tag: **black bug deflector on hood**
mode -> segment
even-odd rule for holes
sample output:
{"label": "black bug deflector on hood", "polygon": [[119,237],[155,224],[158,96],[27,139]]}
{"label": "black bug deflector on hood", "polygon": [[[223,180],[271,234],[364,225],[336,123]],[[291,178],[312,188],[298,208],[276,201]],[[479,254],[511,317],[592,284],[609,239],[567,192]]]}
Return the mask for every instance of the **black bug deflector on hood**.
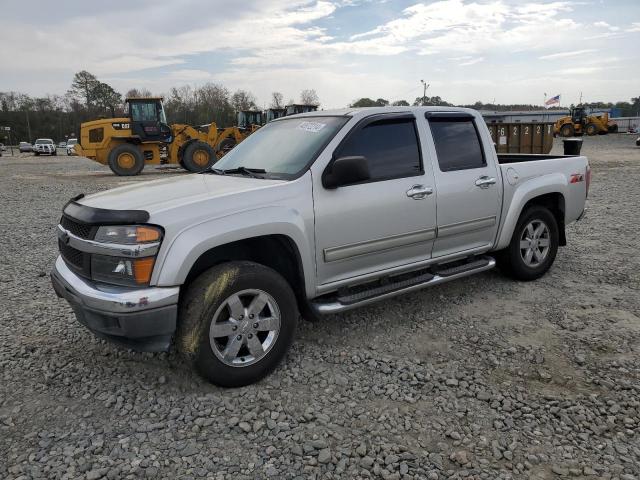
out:
{"label": "black bug deflector on hood", "polygon": [[71,199],[65,206],[63,210],[64,215],[83,223],[93,225],[114,225],[137,224],[145,223],[149,220],[150,214],[145,210],[117,210],[97,208],[84,205],[76,201],[84,197],[83,193]]}

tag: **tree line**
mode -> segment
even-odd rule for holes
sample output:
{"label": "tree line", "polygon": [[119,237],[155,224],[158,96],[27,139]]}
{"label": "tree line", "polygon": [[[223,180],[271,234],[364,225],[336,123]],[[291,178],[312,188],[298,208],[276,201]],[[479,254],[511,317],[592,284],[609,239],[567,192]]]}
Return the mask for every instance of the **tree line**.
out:
{"label": "tree line", "polygon": [[[69,90],[63,95],[48,95],[41,97],[34,97],[18,92],[0,92],[0,126],[11,127],[10,139],[7,131],[0,131],[0,142],[4,143],[26,141],[31,142],[38,138],[51,138],[58,142],[79,134],[80,123],[92,120],[126,115],[125,98],[153,97],[152,92],[145,88],[132,88],[123,95],[88,71],[82,71],[75,74]],[[190,86],[174,87],[162,95],[168,122],[202,125],[214,122],[219,126],[224,127],[235,125],[237,111],[259,109],[254,93],[244,90],[231,91],[222,85],[210,83],[195,87]],[[319,105],[319,99],[314,89],[305,89],[300,94],[299,103]],[[283,94],[279,92],[272,92],[270,108],[283,108],[285,104]],[[288,104],[296,103],[294,99],[289,99]]]}
{"label": "tree line", "polygon": [[[123,95],[88,71],[82,71],[75,74],[69,89],[64,95],[48,95],[41,97],[34,97],[18,92],[0,92],[0,126],[11,126],[11,138],[6,137],[7,131],[0,131],[0,142],[34,141],[38,137],[52,138],[57,142],[78,134],[81,123],[99,118],[125,115],[125,98],[154,96],[146,88],[132,88]],[[162,95],[168,122],[202,125],[214,122],[222,128],[236,124],[236,112],[243,110],[259,109],[255,95],[251,91],[241,90],[231,91],[223,85],[211,83],[198,86],[174,87]],[[455,106],[438,96],[416,97],[412,103],[406,100],[391,101],[381,98],[373,99],[366,97],[353,101],[349,106],[354,107],[427,105],[434,106]],[[627,102],[594,102],[586,105],[595,108],[618,108],[621,116],[640,116],[640,95]],[[518,110],[539,110],[541,106],[529,104],[513,104],[509,105],[479,102],[460,106],[481,110],[501,111]],[[299,103],[321,105],[314,89],[305,89],[300,94]],[[296,103],[292,98],[285,103],[281,92],[272,92],[269,108],[282,108],[286,105]]]}
{"label": "tree line", "polygon": [[[440,96],[424,97],[417,97],[411,104],[405,100],[399,100],[392,102],[388,100],[381,98],[374,100],[368,97],[364,97],[354,101],[349,106],[353,108],[366,107],[407,106],[457,106],[479,110],[496,111],[524,111],[541,110],[541,105],[525,104],[505,104],[485,103],[478,101],[472,104],[462,105],[455,105],[444,100]],[[619,110],[622,117],[633,116],[640,116],[640,96],[631,99],[630,103],[626,101],[612,102],[598,102],[584,103],[583,105],[588,108],[599,109],[611,109],[615,108]],[[566,107],[553,107],[548,110],[566,110]]]}

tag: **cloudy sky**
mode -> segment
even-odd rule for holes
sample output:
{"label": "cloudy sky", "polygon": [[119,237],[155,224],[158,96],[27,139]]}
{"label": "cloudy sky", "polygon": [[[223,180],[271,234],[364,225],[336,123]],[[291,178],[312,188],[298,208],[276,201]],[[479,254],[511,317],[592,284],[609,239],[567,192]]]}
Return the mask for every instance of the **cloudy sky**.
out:
{"label": "cloudy sky", "polygon": [[146,0],[97,2],[84,0],[49,1],[3,0],[0,11],[0,91],[15,90],[35,95],[66,92],[75,71],[86,69],[121,91],[143,86],[158,94],[172,86],[218,82],[233,90],[240,88],[252,91],[262,106],[268,104],[272,90],[283,92],[285,99],[298,98],[301,88],[315,88],[324,108],[341,107],[362,96],[412,100],[422,94],[421,78],[431,85],[427,93],[454,102],[542,103],[544,93],[562,94],[563,103],[577,102],[582,90],[584,101],[617,101],[640,95],[640,0],[527,1],[523,0],[442,0],[421,2],[414,0],[245,0],[241,2],[212,0],[150,1]]}

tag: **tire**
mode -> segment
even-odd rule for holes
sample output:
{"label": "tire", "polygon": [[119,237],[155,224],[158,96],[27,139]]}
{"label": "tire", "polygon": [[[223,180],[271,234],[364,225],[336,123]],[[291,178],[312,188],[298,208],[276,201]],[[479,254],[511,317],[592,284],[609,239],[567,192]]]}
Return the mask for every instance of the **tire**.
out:
{"label": "tire", "polygon": [[235,147],[236,143],[235,139],[231,138],[225,138],[219,142],[216,148],[216,152],[219,159]]}
{"label": "tire", "polygon": [[54,151],[52,154],[52,156],[57,156],[57,151]]}
{"label": "tire", "polygon": [[185,148],[181,161],[181,166],[191,172],[199,172],[209,169],[217,160],[217,159],[214,149],[205,142],[197,141],[190,144]]}
{"label": "tire", "polygon": [[607,129],[608,133],[618,133],[619,129],[618,125],[616,124],[612,125],[608,125]]}
{"label": "tire", "polygon": [[35,157],[36,156],[39,156],[39,153],[38,152],[34,152]]}
{"label": "tire", "polygon": [[[251,384],[261,379],[273,370],[283,358],[292,342],[299,314],[294,293],[284,278],[271,268],[253,262],[243,261],[224,263],[213,267],[201,274],[188,288],[180,307],[179,321],[176,340],[178,349],[190,359],[199,373],[210,382],[223,387],[238,387]],[[255,298],[260,298],[263,305],[251,312],[250,306]],[[264,326],[256,328],[251,315],[255,315]],[[223,335],[212,339],[210,335],[216,330]],[[232,305],[241,310],[232,313]],[[276,326],[274,318],[280,318]],[[239,348],[234,354],[234,347]]]}
{"label": "tire", "polygon": [[[549,270],[555,259],[559,245],[559,234],[557,222],[554,216],[547,208],[540,206],[532,206],[521,214],[508,247],[497,255],[498,265],[503,272],[514,279],[525,281],[530,281],[541,277]],[[521,248],[521,241],[526,242],[525,237],[535,238],[529,225],[533,225],[534,232],[541,225],[546,226],[546,231],[541,232],[533,249],[531,257],[532,263],[526,260],[528,249]],[[541,255],[543,259],[539,259],[537,255]],[[545,251],[545,242],[548,247]]]}
{"label": "tire", "polygon": [[110,168],[116,175],[123,176],[134,176],[139,174],[144,168],[144,160],[143,155],[139,148],[130,144],[121,144],[112,149],[108,156],[108,164]]}
{"label": "tire", "polygon": [[589,136],[595,136],[597,133],[598,135],[598,129],[596,125],[592,123],[588,123],[583,131]]}
{"label": "tire", "polygon": [[563,137],[571,137],[575,135],[575,130],[573,125],[569,124],[564,124],[560,129],[560,135]]}

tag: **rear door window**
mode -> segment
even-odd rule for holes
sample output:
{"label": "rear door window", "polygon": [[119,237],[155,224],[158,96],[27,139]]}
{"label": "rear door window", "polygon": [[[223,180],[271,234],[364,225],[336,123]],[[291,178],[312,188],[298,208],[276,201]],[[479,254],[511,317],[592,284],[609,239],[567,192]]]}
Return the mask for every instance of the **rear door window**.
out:
{"label": "rear door window", "polygon": [[434,140],[440,170],[444,172],[478,168],[487,166],[478,132],[473,117],[432,117],[428,118],[429,123]]}

